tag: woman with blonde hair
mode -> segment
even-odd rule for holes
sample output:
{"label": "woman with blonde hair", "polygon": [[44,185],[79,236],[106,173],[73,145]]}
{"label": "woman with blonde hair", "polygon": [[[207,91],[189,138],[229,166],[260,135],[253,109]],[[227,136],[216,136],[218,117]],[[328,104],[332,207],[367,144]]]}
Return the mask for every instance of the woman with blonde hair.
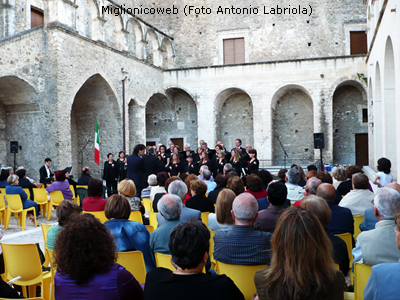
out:
{"label": "woman with blonde hair", "polygon": [[230,162],[233,168],[233,170],[240,174],[242,173],[243,162],[242,153],[241,151],[236,149],[232,149],[231,152],[231,157]]}
{"label": "woman with blonde hair", "polygon": [[257,271],[254,278],[255,283],[259,300],[273,299],[288,300],[298,299],[307,300],[313,300],[320,299],[329,300],[344,299],[345,278],[341,271],[337,270],[335,267],[332,255],[332,245],[316,215],[300,207],[292,207],[285,210],[279,219],[275,230],[271,240],[272,252],[272,258],[270,266]]}
{"label": "woman with blonde hair", "polygon": [[118,192],[126,197],[130,203],[131,211],[139,211],[143,214],[145,213],[145,209],[143,205],[142,206],[141,201],[139,197],[135,197],[136,195],[136,187],[134,182],[130,179],[125,179],[120,182],[120,183],[118,187]]}
{"label": "woman with blonde hair", "polygon": [[346,170],[344,166],[339,166],[335,168],[336,169],[332,172],[333,182],[333,186],[334,186],[336,190],[340,183],[347,180],[346,175]]}
{"label": "woman with blonde hair", "polygon": [[224,230],[231,230],[234,224],[234,220],[231,213],[232,208],[232,204],[236,196],[232,190],[224,188],[220,191],[217,198],[216,207],[216,213],[210,213],[208,217],[208,225],[209,229],[215,231]]}

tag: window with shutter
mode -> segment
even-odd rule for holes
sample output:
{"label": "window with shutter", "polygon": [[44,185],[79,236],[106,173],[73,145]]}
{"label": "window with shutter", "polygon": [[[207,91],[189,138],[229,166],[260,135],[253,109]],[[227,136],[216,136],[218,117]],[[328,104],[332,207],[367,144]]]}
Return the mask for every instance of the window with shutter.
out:
{"label": "window with shutter", "polygon": [[31,6],[31,28],[34,28],[39,26],[44,25],[44,15],[43,11],[37,8]]}
{"label": "window with shutter", "polygon": [[231,39],[224,39],[223,41],[224,63],[225,64],[236,64],[245,63],[245,47],[244,38],[233,38]]}
{"label": "window with shutter", "polygon": [[351,55],[360,54],[367,54],[368,50],[367,49],[367,34],[363,31],[350,31],[350,53]]}

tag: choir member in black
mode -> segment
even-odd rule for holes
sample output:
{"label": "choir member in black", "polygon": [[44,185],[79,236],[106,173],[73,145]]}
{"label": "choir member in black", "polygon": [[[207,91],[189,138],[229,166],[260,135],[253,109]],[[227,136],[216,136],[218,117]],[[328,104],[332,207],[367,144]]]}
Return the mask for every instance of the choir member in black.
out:
{"label": "choir member in black", "polygon": [[127,166],[126,155],[125,151],[121,150],[119,153],[119,156],[117,161],[119,165],[119,181],[121,181],[125,179],[126,178],[127,170]]}
{"label": "choir member in black", "polygon": [[171,160],[168,166],[169,171],[169,175],[170,177],[175,176],[179,176],[182,170],[182,165],[179,158],[179,154],[173,153],[171,157]]}
{"label": "choir member in black", "polygon": [[194,156],[193,154],[189,154],[187,157],[185,167],[185,171],[188,175],[193,174],[198,175],[198,169],[197,165],[194,161]]}
{"label": "choir member in black", "polygon": [[170,160],[170,156],[169,155],[166,151],[166,147],[165,145],[161,145],[159,148],[161,158],[164,165],[166,168],[168,165]]}
{"label": "choir member in black", "polygon": [[215,161],[215,166],[216,174],[223,174],[223,169],[225,164],[229,162],[226,158],[225,155],[225,151],[221,150],[218,150],[216,154],[217,157]]}
{"label": "choir member in black", "polygon": [[117,185],[119,174],[119,164],[118,162],[113,160],[113,154],[109,152],[107,156],[109,160],[104,163],[104,174],[103,178],[106,182],[106,184],[107,188],[111,190],[111,191],[110,195],[118,193],[117,189]]}
{"label": "choir member in black", "polygon": [[199,147],[197,150],[197,154],[195,158],[195,161],[198,166],[200,166],[201,159],[200,157],[201,153],[205,152],[204,151],[203,148]]}
{"label": "choir member in black", "polygon": [[232,166],[234,171],[238,174],[242,174],[243,160],[241,151],[234,148],[234,149],[231,150],[231,158],[230,162]]}
{"label": "choir member in black", "polygon": [[252,149],[248,151],[249,160],[245,169],[247,174],[248,175],[249,175],[259,170],[259,162],[257,158],[257,151],[254,149]]}
{"label": "choir member in black", "polygon": [[209,170],[212,172],[213,172],[214,168],[212,161],[209,158],[208,153],[204,150],[200,155],[200,159],[199,168],[204,165],[207,165]]}
{"label": "choir member in black", "polygon": [[173,149],[175,151],[172,153],[175,153],[179,155],[179,158],[182,163],[184,160],[184,155],[180,150],[179,146],[175,145]]}

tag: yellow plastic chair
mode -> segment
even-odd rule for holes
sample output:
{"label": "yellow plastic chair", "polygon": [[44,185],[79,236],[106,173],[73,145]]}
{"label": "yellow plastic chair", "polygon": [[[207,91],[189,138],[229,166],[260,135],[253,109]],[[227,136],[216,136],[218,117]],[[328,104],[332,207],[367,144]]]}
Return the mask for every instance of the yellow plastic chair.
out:
{"label": "yellow plastic chair", "polygon": [[5,225],[6,223],[7,210],[5,202],[4,194],[0,194],[0,212],[1,224]]}
{"label": "yellow plastic chair", "polygon": [[216,270],[216,263],[213,255],[214,249],[215,243],[214,245],[214,240],[213,238],[216,232],[217,231],[214,231],[210,230],[210,246],[209,253],[210,259],[212,266],[211,268],[214,270]]}
{"label": "yellow plastic chair", "polygon": [[354,237],[355,241],[357,237],[361,232],[361,231],[359,227],[362,222],[363,222],[364,218],[364,216],[353,216],[354,222]]}
{"label": "yellow plastic chair", "polygon": [[346,243],[349,259],[350,263],[349,265],[349,269],[351,269],[353,261],[352,248],[352,237],[351,233],[343,233],[345,234],[340,234],[334,235],[340,238]]}
{"label": "yellow plastic chair", "polygon": [[84,214],[91,214],[96,218],[102,223],[103,223],[107,221],[108,221],[108,219],[105,215],[105,212],[103,211],[97,211],[91,212],[87,211],[83,211]]}
{"label": "yellow plastic chair", "polygon": [[251,300],[253,295],[257,291],[254,283],[254,276],[257,270],[267,267],[269,266],[265,265],[257,265],[253,266],[241,265],[234,265],[222,263],[216,260],[217,272],[219,275],[224,274],[234,281],[235,284],[240,290],[243,294],[246,300]]}
{"label": "yellow plastic chair", "polygon": [[156,212],[151,212],[150,210],[149,215],[149,223],[155,230],[158,227],[157,214]]}
{"label": "yellow plastic chair", "polygon": [[150,225],[145,225],[147,230],[148,230],[149,234],[150,234],[154,231],[154,227]]}
{"label": "yellow plastic chair", "polygon": [[37,188],[33,188],[34,200],[40,206],[41,210],[42,217],[45,217],[46,213],[48,210],[49,201],[48,198],[47,193],[45,189]]}
{"label": "yellow plastic chair", "polygon": [[201,215],[202,221],[207,227],[208,229],[208,217],[210,213],[211,212],[202,212]]}
{"label": "yellow plastic chair", "polygon": [[42,223],[41,226],[44,240],[45,252],[45,263],[44,261],[43,266],[48,267],[50,262],[50,256],[47,249],[47,235],[48,231],[52,225],[50,224],[46,224]]}
{"label": "yellow plastic chair", "polygon": [[172,271],[176,270],[175,269],[175,268],[171,263],[171,255],[164,254],[156,252],[155,254],[155,258],[157,267],[161,267],[166,268]]}
{"label": "yellow plastic chair", "polygon": [[154,212],[152,202],[150,198],[142,198],[142,203],[145,208],[146,211],[149,211]]}
{"label": "yellow plastic chair", "polygon": [[50,194],[50,202],[48,203],[47,220],[50,220],[52,208],[54,206],[58,207],[58,206],[64,199],[64,197],[61,191],[57,190],[55,191],[51,191]]}
{"label": "yellow plastic chair", "polygon": [[[51,295],[47,297],[47,299],[54,300],[55,300],[55,292],[54,277],[56,272],[56,268],[54,266],[54,261],[53,250],[46,248],[45,249],[49,254],[51,265],[50,274],[51,272],[51,283],[50,288],[47,294],[46,295],[50,294]],[[47,292],[45,289],[45,293]]]}
{"label": "yellow plastic chair", "polygon": [[0,188],[0,194],[1,192],[4,196],[6,194],[5,189],[6,188]]}
{"label": "yellow plastic chair", "polygon": [[75,190],[73,186],[74,185],[70,185],[69,187],[73,195],[73,198],[71,200],[75,201],[75,203],[79,205],[79,201],[76,195]]}
{"label": "yellow plastic chair", "polygon": [[11,218],[11,213],[14,213],[18,220],[19,217],[21,221],[22,231],[24,231],[26,222],[27,214],[28,211],[33,211],[34,215],[35,228],[36,226],[37,228],[36,211],[34,207],[23,209],[23,207],[20,195],[14,195],[6,194],[5,196],[8,203],[8,207],[7,211],[6,222],[4,229],[8,230],[10,220]]}
{"label": "yellow plastic chair", "polygon": [[131,211],[129,219],[131,221],[135,221],[140,223],[143,224],[143,220],[142,215],[140,211]]}
{"label": "yellow plastic chair", "polygon": [[127,270],[131,273],[132,273],[136,280],[141,284],[145,283],[146,275],[146,270],[145,266],[144,257],[141,251],[131,251],[127,252],[118,252],[118,254],[117,263],[123,266]]}
{"label": "yellow plastic chair", "polygon": [[[44,284],[50,284],[50,279],[51,273],[47,271],[43,273],[37,247],[35,244],[9,244],[1,243],[3,253],[5,268],[5,281],[8,281],[18,276],[22,278],[14,282],[14,284],[24,287],[29,287],[29,296],[36,294],[36,286],[41,285],[41,295],[44,295]],[[27,297],[27,293],[26,288],[22,288],[23,297]]]}
{"label": "yellow plastic chair", "polygon": [[23,190],[27,195],[28,199],[32,199],[30,193],[29,189],[27,188],[23,188]]}
{"label": "yellow plastic chair", "polygon": [[364,299],[363,295],[365,287],[370,276],[372,270],[372,266],[371,266],[356,262],[354,268],[355,272],[354,293],[354,299],[357,300],[362,300]]}

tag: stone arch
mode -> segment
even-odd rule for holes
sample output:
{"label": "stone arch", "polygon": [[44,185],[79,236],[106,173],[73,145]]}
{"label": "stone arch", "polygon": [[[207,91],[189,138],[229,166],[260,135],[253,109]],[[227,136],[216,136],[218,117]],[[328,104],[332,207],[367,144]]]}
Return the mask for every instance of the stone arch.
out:
{"label": "stone arch", "polygon": [[[101,173],[102,164],[106,159],[106,154],[110,152],[115,154],[123,148],[122,135],[122,121],[121,110],[116,95],[107,81],[99,74],[95,74],[86,80],[75,95],[71,111],[71,137],[72,165],[75,170],[79,170],[86,164],[90,167],[95,177],[99,177]],[[100,166],[95,165],[93,157],[94,149],[94,143],[89,143],[86,148],[82,150],[88,140],[94,140],[94,133],[96,122],[96,118],[99,124],[100,148]],[[79,171],[74,173],[79,176]]]}
{"label": "stone arch", "polygon": [[367,94],[363,86],[358,81],[352,80],[348,80],[340,83],[336,88],[333,94],[332,102],[333,108],[333,164],[356,164],[356,134],[368,134],[368,109]]}
{"label": "stone arch", "polygon": [[386,41],[385,48],[384,64],[383,75],[383,93],[384,121],[384,151],[383,155],[390,160],[394,169],[396,170],[397,164],[397,131],[396,98],[396,88],[395,84],[396,80],[395,75],[395,66],[393,46],[390,36],[388,36]]}
{"label": "stone arch", "polygon": [[128,52],[138,58],[141,59],[143,58],[143,33],[141,25],[136,19],[132,18],[130,18],[127,23],[126,29],[129,33],[127,44],[128,44]]}
{"label": "stone arch", "polygon": [[382,157],[383,137],[383,126],[382,119],[383,121],[382,110],[382,102],[381,95],[382,91],[381,84],[381,78],[379,62],[377,62],[375,69],[375,80],[373,98],[374,120],[374,136],[375,144],[374,151],[376,160]]}
{"label": "stone arch", "polygon": [[[284,154],[279,142],[280,139],[290,159],[294,159],[299,163],[309,163],[313,161],[314,157],[313,137],[314,127],[313,104],[310,92],[302,86],[294,84],[290,84],[279,88],[273,95],[271,103],[271,112],[273,140],[272,144],[273,148],[273,159],[275,164],[283,164]],[[306,162],[297,160],[302,159],[309,160]],[[275,137],[278,136],[279,140]]]}
{"label": "stone arch", "polygon": [[16,156],[16,166],[23,165],[27,170],[30,177],[37,178],[38,174],[38,167],[37,163],[43,161],[43,157],[51,154],[48,145],[46,135],[46,121],[43,114],[40,109],[40,104],[39,94],[32,84],[25,80],[15,75],[6,75],[0,78],[0,163],[13,167],[14,156],[9,153],[10,141],[19,141],[19,152]]}
{"label": "stone arch", "polygon": [[254,132],[253,109],[253,102],[251,96],[244,89],[233,87],[221,91],[217,96],[215,101],[216,123],[216,139],[222,141],[227,149],[235,148],[235,140],[239,137],[242,141],[243,145],[249,144],[254,146]]}
{"label": "stone arch", "polygon": [[189,143],[193,145],[197,145],[197,130],[198,126],[197,113],[197,106],[192,96],[182,89],[178,88],[168,88],[165,94],[157,93],[150,97],[150,98],[146,105],[146,140],[158,143],[167,143],[172,138],[179,138],[183,139],[183,143]]}
{"label": "stone arch", "polygon": [[145,37],[146,45],[146,59],[148,63],[153,64],[157,66],[161,66],[160,59],[160,49],[158,37],[154,30],[150,29],[147,29]]}
{"label": "stone arch", "polygon": [[170,39],[166,37],[163,38],[161,49],[162,49],[163,59],[163,68],[166,69],[170,69],[174,67],[174,56],[172,44]]}

